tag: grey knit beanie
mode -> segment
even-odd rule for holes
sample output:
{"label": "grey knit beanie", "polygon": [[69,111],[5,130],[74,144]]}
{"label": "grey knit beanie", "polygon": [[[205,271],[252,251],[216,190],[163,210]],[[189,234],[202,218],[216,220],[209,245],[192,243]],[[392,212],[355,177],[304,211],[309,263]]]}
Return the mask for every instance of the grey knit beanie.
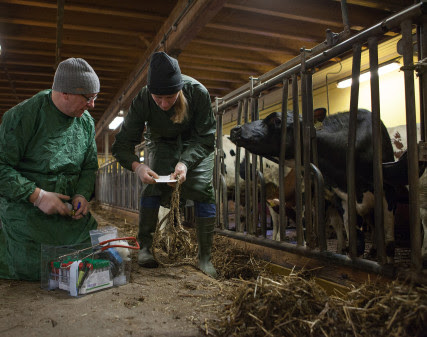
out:
{"label": "grey knit beanie", "polygon": [[176,93],[182,89],[183,85],[182,77],[178,61],[163,52],[157,52],[152,55],[148,72],[147,86],[150,92],[151,93],[157,95],[168,95]]}
{"label": "grey knit beanie", "polygon": [[100,90],[100,84],[99,79],[93,68],[82,58],[69,58],[59,63],[59,64],[55,73],[52,89],[59,92],[75,94],[89,94],[98,93]]}

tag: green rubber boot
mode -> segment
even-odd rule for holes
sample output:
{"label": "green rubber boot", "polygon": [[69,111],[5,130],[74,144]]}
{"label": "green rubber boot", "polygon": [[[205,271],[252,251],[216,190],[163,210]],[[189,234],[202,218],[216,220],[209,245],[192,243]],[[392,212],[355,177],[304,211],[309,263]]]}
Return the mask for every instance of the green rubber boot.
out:
{"label": "green rubber boot", "polygon": [[198,244],[198,268],[208,275],[214,278],[217,278],[217,273],[214,267],[211,262],[211,251],[213,240],[214,228],[216,220],[216,217],[208,218],[204,218],[196,217],[197,234]]}
{"label": "green rubber boot", "polygon": [[138,263],[141,267],[150,268],[158,268],[158,262],[154,258],[151,252],[153,240],[153,235],[155,231],[158,218],[159,208],[141,208],[139,216],[139,227],[138,240],[141,248],[138,254]]}

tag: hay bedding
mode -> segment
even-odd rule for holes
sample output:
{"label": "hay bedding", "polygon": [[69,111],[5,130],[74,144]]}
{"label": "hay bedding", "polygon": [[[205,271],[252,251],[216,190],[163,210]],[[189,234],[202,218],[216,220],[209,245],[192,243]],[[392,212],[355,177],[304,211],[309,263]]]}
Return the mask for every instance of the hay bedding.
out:
{"label": "hay bedding", "polygon": [[358,288],[353,288],[346,294],[338,294],[330,296],[311,278],[307,278],[301,273],[292,272],[289,276],[274,279],[262,276],[255,281],[242,281],[232,303],[227,308],[216,328],[216,336],[352,336],[427,336],[427,290],[425,286],[413,287],[396,282],[392,282],[385,286],[369,282]]}
{"label": "hay bedding", "polygon": [[[294,272],[285,277],[273,276],[266,271],[267,263],[261,262],[231,245],[229,241],[216,239],[213,249],[213,263],[221,279],[236,281],[239,286],[236,292],[234,284],[228,288],[232,302],[223,313],[222,319],[212,327],[218,336],[327,336],[390,336],[394,337],[407,336],[427,336],[427,286],[412,287],[396,281],[385,285],[368,282],[360,287],[351,289],[347,294],[338,293],[330,297],[306,271]],[[168,243],[171,239],[174,245],[163,245],[163,251],[168,251],[169,259],[173,254],[173,260],[186,260],[196,252],[195,246],[190,243],[195,241],[194,235],[181,227],[179,209],[179,185],[177,185],[171,200],[171,212],[173,211],[178,222],[177,226],[173,224],[173,215],[169,216],[165,238]],[[172,230],[178,226],[178,231]],[[175,241],[181,236],[181,240]]]}
{"label": "hay bedding", "polygon": [[[212,261],[219,275],[219,285],[229,297],[229,303],[217,313],[218,320],[209,322],[209,333],[218,336],[317,336],[373,336],[377,337],[386,336],[396,337],[407,336],[416,337],[427,336],[427,286],[415,286],[396,281],[387,284],[368,282],[359,287],[354,287],[347,293],[340,293],[330,296],[317,284],[308,271],[293,272],[288,276],[279,276],[268,272],[268,263],[257,259],[238,248],[228,240],[217,235],[214,238]],[[195,259],[196,251],[196,239],[195,230],[191,228],[186,233],[184,242],[173,245],[157,241],[157,249],[163,256],[168,255],[176,263]],[[176,245],[178,249],[171,255],[170,247]],[[171,236],[166,235],[170,241]],[[188,242],[194,242],[189,246]],[[205,333],[208,329],[202,329]]]}

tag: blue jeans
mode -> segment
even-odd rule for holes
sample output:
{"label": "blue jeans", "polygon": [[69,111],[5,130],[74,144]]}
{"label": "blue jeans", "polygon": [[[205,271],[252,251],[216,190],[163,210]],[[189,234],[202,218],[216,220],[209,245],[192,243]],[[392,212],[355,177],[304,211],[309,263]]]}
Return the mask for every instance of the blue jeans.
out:
{"label": "blue jeans", "polygon": [[[196,217],[207,218],[211,218],[216,216],[216,204],[210,203],[205,203],[194,201],[195,209],[195,215]],[[152,196],[148,197],[142,197],[140,207],[143,208],[150,208],[155,209],[160,207],[160,196]]]}

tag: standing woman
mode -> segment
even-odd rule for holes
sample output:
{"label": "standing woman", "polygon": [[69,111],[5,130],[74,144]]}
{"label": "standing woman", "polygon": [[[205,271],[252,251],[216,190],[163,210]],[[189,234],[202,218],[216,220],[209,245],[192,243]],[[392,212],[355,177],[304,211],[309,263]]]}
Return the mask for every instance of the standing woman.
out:
{"label": "standing woman", "polygon": [[[154,268],[158,265],[151,252],[154,232],[156,227],[160,205],[168,206],[173,188],[165,184],[157,184],[154,179],[161,175],[171,175],[172,180],[178,176],[182,185],[181,197],[194,201],[197,230],[199,269],[214,278],[218,275],[210,260],[216,214],[216,209],[213,185],[213,172],[216,123],[211,106],[209,93],[203,85],[191,77],[181,74],[178,61],[163,52],[156,52],[151,56],[147,84],[133,100],[128,113],[112,147],[113,155],[123,167],[136,172],[143,184],[143,188],[140,206],[138,239],[141,247],[138,257],[138,262],[141,267]],[[148,165],[141,163],[134,150],[136,145],[140,143],[145,128],[146,148],[148,152]]]}

